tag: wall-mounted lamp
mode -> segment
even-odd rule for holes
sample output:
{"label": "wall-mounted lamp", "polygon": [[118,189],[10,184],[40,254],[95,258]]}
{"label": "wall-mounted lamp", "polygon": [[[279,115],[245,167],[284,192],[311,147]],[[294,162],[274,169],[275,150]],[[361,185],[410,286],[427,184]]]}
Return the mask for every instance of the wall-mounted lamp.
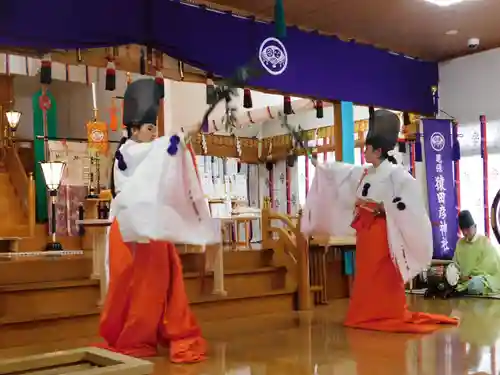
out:
{"label": "wall-mounted lamp", "polygon": [[9,128],[12,134],[12,137],[15,137],[15,134],[17,130],[22,113],[18,111],[14,110],[6,111],[6,115],[9,126]]}

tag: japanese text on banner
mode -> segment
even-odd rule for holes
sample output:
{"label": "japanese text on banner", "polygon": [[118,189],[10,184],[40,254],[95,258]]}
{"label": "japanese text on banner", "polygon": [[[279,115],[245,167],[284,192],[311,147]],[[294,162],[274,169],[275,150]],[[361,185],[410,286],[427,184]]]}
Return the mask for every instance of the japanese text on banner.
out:
{"label": "japanese text on banner", "polygon": [[446,184],[445,177],[443,174],[443,162],[441,153],[436,153],[436,173],[434,177],[434,184],[436,196],[438,204],[438,212],[440,237],[440,247],[442,252],[445,253],[449,252],[448,233],[447,217],[446,200]]}

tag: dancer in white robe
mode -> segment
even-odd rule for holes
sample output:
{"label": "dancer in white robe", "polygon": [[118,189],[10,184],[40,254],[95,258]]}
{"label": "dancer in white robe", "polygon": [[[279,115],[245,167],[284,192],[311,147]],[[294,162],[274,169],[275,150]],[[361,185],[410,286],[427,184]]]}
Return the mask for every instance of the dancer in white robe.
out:
{"label": "dancer in white robe", "polygon": [[206,344],[195,318],[190,309],[184,285],[181,262],[174,243],[204,244],[218,243],[220,235],[210,216],[207,204],[204,199],[191,150],[184,144],[184,135],[171,135],[155,139],[155,126],[160,96],[154,80],[137,80],[128,86],[124,99],[124,123],[127,127],[128,134],[117,151],[112,180],[113,199],[110,214],[115,217],[109,233],[108,276],[109,280],[108,291],[101,316],[100,333],[107,349],[138,357],[157,356],[157,346],[163,344],[169,348],[171,361],[178,363],[196,362],[205,359]]}
{"label": "dancer in white robe", "polygon": [[404,283],[410,280],[430,264],[433,250],[432,230],[418,182],[401,166],[396,165],[392,152],[396,144],[400,125],[399,118],[394,113],[385,110],[371,111],[369,132],[366,139],[365,158],[370,167],[348,165],[334,162],[318,165],[307,199],[302,224],[303,231],[309,235],[319,234],[333,236],[344,236],[356,233],[355,276],[351,299],[345,325],[352,327],[395,332],[430,332],[438,328],[441,323],[457,324],[456,319],[438,315],[411,312],[407,310]]}

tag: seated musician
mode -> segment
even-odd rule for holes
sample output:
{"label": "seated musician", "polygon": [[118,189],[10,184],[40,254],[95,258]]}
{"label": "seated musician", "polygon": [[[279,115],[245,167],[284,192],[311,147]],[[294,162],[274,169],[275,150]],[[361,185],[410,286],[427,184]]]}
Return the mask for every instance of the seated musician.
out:
{"label": "seated musician", "polygon": [[459,226],[462,233],[463,237],[458,240],[453,260],[457,265],[460,270],[461,278],[456,290],[477,295],[500,293],[500,254],[490,241],[488,237],[477,233],[477,227],[471,214],[467,209],[459,213]]}

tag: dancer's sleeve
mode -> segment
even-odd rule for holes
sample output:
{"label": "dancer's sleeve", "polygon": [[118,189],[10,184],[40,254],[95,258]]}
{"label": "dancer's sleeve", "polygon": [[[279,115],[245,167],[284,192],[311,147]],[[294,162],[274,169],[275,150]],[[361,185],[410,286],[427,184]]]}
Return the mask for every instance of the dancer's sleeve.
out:
{"label": "dancer's sleeve", "polygon": [[148,154],[138,166],[114,202],[114,212],[119,223],[122,236],[125,242],[143,242],[147,240],[166,241],[177,243],[198,244],[220,243],[220,233],[217,221],[210,217],[209,210],[202,191],[189,150],[183,142],[179,144],[175,153],[166,151],[171,146],[168,137],[163,137],[154,141]]}
{"label": "dancer's sleeve", "polygon": [[301,230],[307,235],[344,236],[350,236],[354,235],[354,231],[351,227],[356,199],[357,188],[362,177],[364,169],[363,167],[337,162],[331,162],[317,165],[315,173],[311,187],[308,193],[303,213],[301,224]]}
{"label": "dancer's sleeve", "polygon": [[405,282],[410,280],[430,265],[433,253],[433,239],[431,223],[425,206],[426,204],[419,184],[404,168],[398,167],[391,174],[388,184],[392,185],[387,187],[383,202],[386,213],[389,245],[392,258],[398,267]]}

